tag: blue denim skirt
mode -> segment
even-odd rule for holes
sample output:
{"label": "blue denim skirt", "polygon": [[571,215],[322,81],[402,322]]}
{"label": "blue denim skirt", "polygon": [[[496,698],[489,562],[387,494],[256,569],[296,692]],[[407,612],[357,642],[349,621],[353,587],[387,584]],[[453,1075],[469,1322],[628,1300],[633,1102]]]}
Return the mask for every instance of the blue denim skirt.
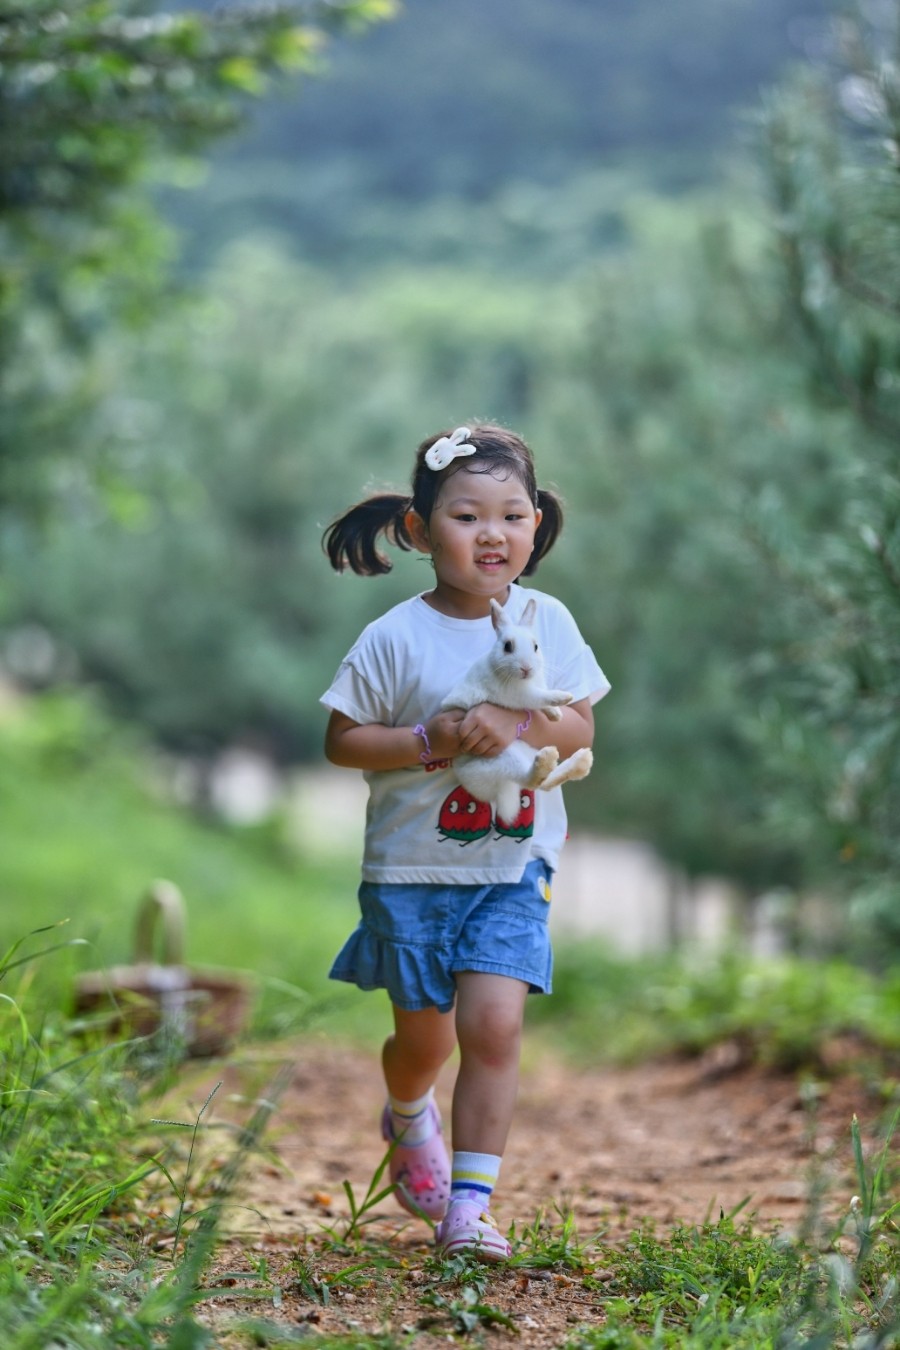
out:
{"label": "blue denim skirt", "polygon": [[550,993],[552,985],[552,953],[548,929],[551,870],[542,859],[529,862],[519,882],[477,886],[362,883],[359,890],[361,921],[336,958],[329,977],[352,983],[365,990],[386,989],[394,1005],[412,1011],[432,1007],[447,1013],[455,1002],[455,974],[462,971],[478,971],[507,976],[527,983],[531,992]]}

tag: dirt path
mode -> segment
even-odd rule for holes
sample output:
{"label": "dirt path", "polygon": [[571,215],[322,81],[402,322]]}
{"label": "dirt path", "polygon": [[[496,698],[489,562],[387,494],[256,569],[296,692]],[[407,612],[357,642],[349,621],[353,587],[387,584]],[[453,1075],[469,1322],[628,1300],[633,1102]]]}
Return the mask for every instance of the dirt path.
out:
{"label": "dirt path", "polygon": [[[540,1210],[558,1226],[555,1206],[572,1212],[582,1238],[602,1232],[601,1246],[621,1242],[647,1219],[664,1228],[677,1222],[700,1223],[749,1200],[746,1210],[761,1227],[797,1230],[807,1209],[811,1166],[828,1182],[832,1206],[846,1206],[853,1188],[848,1128],[855,1112],[866,1129],[875,1127],[877,1107],[857,1081],[843,1077],[816,1090],[814,1109],[794,1079],[751,1068],[727,1071],[722,1059],[648,1065],[630,1069],[579,1071],[532,1055],[527,1058],[516,1118],[493,1211],[501,1227],[532,1223]],[[292,1082],[280,1104],[272,1137],[280,1164],[260,1164],[248,1178],[246,1210],[217,1267],[220,1274],[247,1270],[255,1252],[283,1289],[280,1307],[264,1311],[275,1322],[322,1332],[405,1330],[422,1325],[422,1266],[430,1250],[428,1226],[405,1218],[391,1199],[379,1208],[380,1219],[367,1231],[382,1254],[403,1263],[399,1270],[362,1272],[355,1282],[337,1283],[324,1307],[311,1280],[368,1258],[334,1250],[322,1237],[324,1228],[343,1233],[349,1211],[342,1184],[346,1178],[360,1200],[384,1152],[376,1129],[383,1092],[374,1055],[322,1045],[297,1047]],[[488,1300],[512,1317],[521,1334],[515,1341],[530,1350],[562,1345],[573,1324],[603,1321],[601,1299],[561,1273],[491,1269]],[[216,1325],[222,1346],[223,1318],[235,1318],[243,1301],[234,1306],[206,1305],[200,1315]],[[437,1092],[447,1117],[453,1074],[448,1071]],[[484,1333],[488,1345],[510,1340],[510,1331],[498,1327]],[[305,1276],[291,1261],[303,1252]],[[423,1345],[436,1332],[422,1332]]]}

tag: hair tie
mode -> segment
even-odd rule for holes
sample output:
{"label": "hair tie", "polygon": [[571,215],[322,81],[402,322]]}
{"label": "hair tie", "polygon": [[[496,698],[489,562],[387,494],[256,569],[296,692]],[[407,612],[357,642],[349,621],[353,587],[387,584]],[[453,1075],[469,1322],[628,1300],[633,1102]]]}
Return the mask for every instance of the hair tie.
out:
{"label": "hair tie", "polygon": [[469,442],[470,432],[469,427],[459,427],[449,436],[440,437],[428,450],[425,454],[425,464],[434,471],[439,471],[445,468],[457,457],[469,456],[477,452],[477,446]]}
{"label": "hair tie", "polygon": [[520,739],[527,732],[530,727],[532,719],[532,714],[531,710],[527,710],[525,719],[522,723],[517,723],[516,732],[517,739]]}

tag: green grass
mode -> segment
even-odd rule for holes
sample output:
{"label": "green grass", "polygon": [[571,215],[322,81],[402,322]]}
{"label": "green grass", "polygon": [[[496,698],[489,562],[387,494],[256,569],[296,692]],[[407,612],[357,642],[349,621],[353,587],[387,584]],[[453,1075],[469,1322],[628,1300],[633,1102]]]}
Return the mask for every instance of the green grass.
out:
{"label": "green grass", "polygon": [[[259,1015],[268,1033],[288,1031],[315,1016],[363,1037],[374,1020],[372,1000],[326,978],[331,959],[357,920],[358,857],[304,858],[287,848],[276,820],[262,829],[238,829],[202,820],[167,801],[153,785],[148,752],[107,721],[87,698],[61,695],[31,702],[26,713],[0,722],[0,949],[39,926],[66,923],[62,934],[86,942],[41,969],[40,980],[64,991],[78,971],[132,960],[134,919],[140,897],[151,879],[164,876],[179,885],[188,907],[188,963],[248,969],[269,982]],[[275,985],[278,980],[303,993],[300,997]]]}
{"label": "green grass", "polygon": [[873,1074],[885,1076],[900,1065],[900,967],[879,976],[840,960],[812,961],[789,957],[756,962],[734,953],[694,959],[679,954],[636,961],[618,960],[598,944],[587,941],[557,951],[552,998],[530,1000],[528,1017],[538,1036],[564,1043],[571,1055],[591,1061],[634,1062],[669,1053],[698,1054],[722,1042],[731,1042],[739,1058],[785,1070],[810,1069],[828,1073],[848,1061],[858,1069],[870,1064]]}
{"label": "green grass", "polygon": [[[172,1344],[199,1345],[192,1314],[196,1285],[214,1246],[218,1201],[202,1196],[191,1173],[192,1156],[148,1120],[150,1105],[166,1085],[169,1066],[160,1058],[151,1070],[147,1054],[136,1055],[134,1046],[87,1045],[69,1034],[64,1023],[51,1015],[32,1025],[23,1013],[20,992],[28,973],[12,959],[0,959],[0,1338],[5,1350],[42,1350],[47,1346],[148,1348],[158,1344],[163,1326]],[[258,1143],[265,1121],[257,1114],[243,1128],[225,1172],[232,1176],[240,1160]],[[177,1235],[168,1257],[154,1255],[154,1239],[174,1230]]]}

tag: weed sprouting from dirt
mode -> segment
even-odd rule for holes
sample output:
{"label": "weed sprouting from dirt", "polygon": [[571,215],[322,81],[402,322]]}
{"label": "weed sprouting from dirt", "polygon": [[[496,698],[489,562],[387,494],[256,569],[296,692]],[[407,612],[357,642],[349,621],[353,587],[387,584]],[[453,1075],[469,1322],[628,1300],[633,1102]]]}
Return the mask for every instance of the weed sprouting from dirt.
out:
{"label": "weed sprouting from dirt", "polygon": [[338,1225],[332,1225],[326,1230],[334,1241],[349,1247],[360,1244],[364,1238],[364,1229],[380,1217],[375,1211],[380,1204],[395,1192],[396,1184],[392,1182],[382,1185],[385,1172],[388,1167],[394,1146],[393,1144],[385,1154],[371,1176],[365,1193],[359,1201],[349,1180],[344,1179],[341,1185],[349,1206],[349,1218],[341,1223],[339,1232]]}
{"label": "weed sprouting from dirt", "polygon": [[539,1210],[531,1223],[523,1227],[521,1234],[517,1235],[514,1226],[509,1233],[514,1249],[513,1265],[534,1269],[565,1269],[580,1271],[588,1269],[595,1260],[593,1256],[603,1235],[603,1230],[596,1230],[584,1240],[579,1235],[574,1214],[570,1206],[556,1203],[552,1208],[559,1222],[553,1222],[545,1209]]}
{"label": "weed sprouting from dirt", "polygon": [[180,1187],[164,1164],[159,1163],[177,1196],[178,1200],[174,1239],[172,1246],[172,1261],[176,1260],[184,1220],[197,1136],[205,1113],[222,1085],[221,1079],[212,1089],[197,1114],[193,1122],[183,1122],[175,1120],[153,1118],[150,1123],[156,1126],[172,1127],[191,1131],[190,1144],[182,1183]]}
{"label": "weed sprouting from dirt", "polygon": [[420,1299],[422,1305],[434,1309],[434,1313],[420,1318],[416,1324],[419,1329],[428,1330],[443,1326],[453,1332],[468,1335],[480,1329],[501,1326],[518,1333],[519,1329],[513,1319],[499,1307],[483,1300],[475,1286],[468,1284],[461,1287],[457,1293],[443,1293],[435,1289],[427,1290]]}
{"label": "weed sprouting from dirt", "polygon": [[329,1282],[321,1276],[312,1257],[305,1251],[299,1251],[291,1257],[290,1267],[293,1277],[293,1289],[301,1296],[313,1302],[326,1306],[330,1300]]}

